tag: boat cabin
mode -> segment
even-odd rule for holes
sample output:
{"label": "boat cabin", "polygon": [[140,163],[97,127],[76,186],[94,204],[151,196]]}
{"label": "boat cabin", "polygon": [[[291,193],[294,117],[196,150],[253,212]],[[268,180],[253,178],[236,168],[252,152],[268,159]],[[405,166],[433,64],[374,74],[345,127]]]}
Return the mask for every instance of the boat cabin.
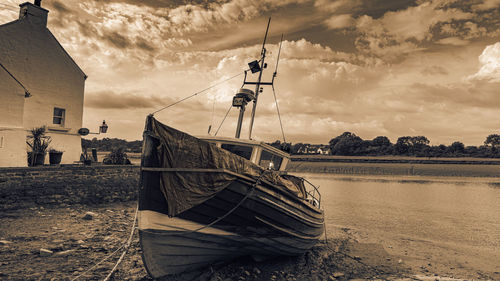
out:
{"label": "boat cabin", "polygon": [[266,169],[270,169],[278,171],[284,171],[288,163],[290,156],[289,154],[266,143],[252,140],[218,137],[209,137],[205,136],[200,139],[216,144],[216,146],[222,148],[242,157]]}

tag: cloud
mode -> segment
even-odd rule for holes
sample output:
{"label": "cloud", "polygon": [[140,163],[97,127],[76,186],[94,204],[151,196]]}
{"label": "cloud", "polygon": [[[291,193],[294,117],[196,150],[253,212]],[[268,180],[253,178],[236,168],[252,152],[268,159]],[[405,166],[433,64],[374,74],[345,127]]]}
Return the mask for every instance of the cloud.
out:
{"label": "cloud", "polygon": [[444,67],[436,65],[433,65],[425,67],[424,68],[420,73],[427,76],[442,75],[448,75],[449,73],[449,71],[444,68]]}
{"label": "cloud", "polygon": [[[468,19],[472,17],[472,14],[464,12],[457,8],[448,8],[444,9],[441,5],[442,1],[436,1],[425,2],[415,7],[410,7],[404,10],[393,12],[388,12],[380,19],[375,21],[377,25],[375,30],[378,34],[383,27],[385,33],[393,37],[395,40],[400,41],[412,38],[418,41],[422,41],[431,37],[430,28],[440,22],[449,22],[453,20],[457,20]],[[366,30],[370,30],[370,27],[366,25],[360,25]]]}
{"label": "cloud", "polygon": [[485,0],[480,4],[472,5],[472,8],[476,10],[482,11],[486,10],[497,9],[500,7],[500,0]]}
{"label": "cloud", "polygon": [[331,61],[337,58],[337,54],[330,48],[317,44],[312,43],[303,38],[296,41],[289,41],[285,40],[282,47],[283,57],[290,59],[301,59],[314,58],[318,59]]}
{"label": "cloud", "polygon": [[52,7],[56,9],[58,11],[56,12],[63,13],[71,12],[70,11],[63,3],[58,1],[54,1],[53,3],[52,1]]}
{"label": "cloud", "polygon": [[102,91],[100,92],[94,92],[86,93],[85,98],[85,107],[91,108],[108,109],[129,109],[152,108],[158,108],[169,104],[175,101],[171,99],[151,96],[144,96],[128,93],[116,93],[112,91]]}
{"label": "cloud", "polygon": [[19,2],[15,0],[3,0],[0,4],[0,17],[1,21],[0,24],[1,25],[7,22],[12,21],[17,19],[19,15]]}
{"label": "cloud", "polygon": [[314,5],[318,10],[327,11],[331,13],[340,12],[346,12],[362,4],[362,1],[358,0],[338,0],[334,1],[328,0],[315,0]]}
{"label": "cloud", "polygon": [[132,45],[128,38],[119,34],[118,32],[108,32],[110,33],[105,33],[102,38],[108,42],[115,47],[121,49],[126,49]]}
{"label": "cloud", "polygon": [[124,3],[131,4],[139,6],[147,6],[155,8],[173,8],[184,5],[188,4],[200,6],[205,7],[209,7],[210,3],[217,2],[215,3],[225,2],[219,0],[215,1],[197,0],[96,0],[96,2],[109,2]]}
{"label": "cloud", "polygon": [[368,53],[372,53],[377,56],[382,57],[390,61],[399,58],[403,55],[410,52],[421,50],[421,44],[433,38],[432,28],[438,24],[448,23],[453,21],[470,19],[474,16],[457,8],[443,7],[443,1],[435,1],[423,2],[417,6],[398,11],[390,11],[386,13],[380,19],[374,19],[369,16],[362,16],[357,19],[356,24],[357,30],[362,34],[356,40],[356,45],[359,50]]}
{"label": "cloud", "polygon": [[468,80],[485,80],[491,82],[500,82],[500,42],[495,43],[495,44],[487,46],[479,57],[480,68],[478,72],[468,77]]}
{"label": "cloud", "polygon": [[469,42],[458,37],[447,37],[449,38],[444,38],[437,41],[435,42],[438,44],[448,45],[461,46],[467,45]]}
{"label": "cloud", "polygon": [[[457,21],[459,22],[448,23],[439,25],[439,34],[434,34],[438,44],[442,44],[441,40],[448,38],[446,37],[455,38],[450,41],[452,45],[457,45],[453,43],[462,44],[458,41],[470,40],[484,36],[491,36],[492,34],[488,32],[487,28],[483,26],[479,26],[478,23],[470,21]],[[440,35],[445,38],[438,39]],[[480,25],[485,25],[481,21]],[[443,44],[448,44],[447,42]]]}
{"label": "cloud", "polygon": [[141,37],[136,37],[136,43],[135,43],[137,47],[144,50],[148,52],[152,52],[157,50],[157,48],[153,45],[148,42],[148,41]]}
{"label": "cloud", "polygon": [[354,21],[354,20],[351,15],[347,14],[342,14],[344,15],[335,15],[324,21],[325,25],[330,29],[340,29],[349,27],[353,25]]}

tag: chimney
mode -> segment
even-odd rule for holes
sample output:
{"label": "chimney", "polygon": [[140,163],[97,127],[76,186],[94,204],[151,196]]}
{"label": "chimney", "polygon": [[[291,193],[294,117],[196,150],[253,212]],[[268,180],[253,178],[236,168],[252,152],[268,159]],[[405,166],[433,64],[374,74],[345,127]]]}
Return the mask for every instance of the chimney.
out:
{"label": "chimney", "polygon": [[34,24],[36,24],[40,26],[46,27],[47,23],[47,15],[49,11],[41,7],[41,0],[34,0],[34,4],[27,2],[23,3],[19,5],[20,7],[19,19],[27,19]]}

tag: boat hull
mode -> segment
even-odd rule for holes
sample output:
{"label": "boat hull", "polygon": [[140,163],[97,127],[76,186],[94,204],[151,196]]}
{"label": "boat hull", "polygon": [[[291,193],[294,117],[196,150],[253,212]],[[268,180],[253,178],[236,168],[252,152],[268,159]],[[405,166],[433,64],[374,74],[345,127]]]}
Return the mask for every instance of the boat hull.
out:
{"label": "boat hull", "polygon": [[[297,256],[305,250],[296,250],[300,248],[308,249],[317,242],[311,241],[304,243],[290,237],[276,237],[272,238],[260,237],[247,237],[234,233],[224,231],[211,227],[206,228],[202,231],[185,233],[186,231],[177,229],[177,225],[201,227],[202,226],[182,219],[173,219],[167,217],[159,220],[169,223],[173,223],[176,227],[167,227],[163,224],[163,229],[140,229],[139,231],[144,263],[148,272],[152,277],[157,278],[167,275],[176,274],[218,263],[242,256],[252,256],[258,259],[262,259],[285,255],[283,251],[279,251],[286,245],[297,245],[291,251]],[[150,214],[140,214],[143,218],[148,216],[158,218],[158,213],[154,215]]]}
{"label": "boat hull", "polygon": [[[252,256],[262,259],[285,255],[290,256],[302,254],[316,244],[324,231],[323,212],[308,202],[287,193],[273,186],[257,185],[237,180],[215,196],[201,204],[175,217],[169,217],[164,210],[158,209],[154,210],[154,206],[161,206],[161,203],[150,204],[153,200],[140,203],[139,220],[139,231],[144,263],[149,274],[155,278],[179,273],[242,256]],[[150,193],[159,202],[162,198],[158,193]]]}

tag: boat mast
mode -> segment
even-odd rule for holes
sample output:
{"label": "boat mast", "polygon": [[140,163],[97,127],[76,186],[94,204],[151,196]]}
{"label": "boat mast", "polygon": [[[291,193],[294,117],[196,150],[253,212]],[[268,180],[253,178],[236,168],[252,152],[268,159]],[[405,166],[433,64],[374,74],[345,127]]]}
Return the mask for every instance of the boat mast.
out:
{"label": "boat mast", "polygon": [[267,37],[270,24],[271,18],[269,18],[263,43],[262,47],[261,56],[260,66],[260,70],[257,82],[256,83],[255,94],[255,98],[253,102],[253,106],[252,110],[250,123],[249,128],[249,139],[251,139],[252,132],[255,115],[256,107],[259,94],[261,91],[260,87],[262,83],[261,82],[261,81],[263,70],[266,66],[265,62],[265,58],[266,52],[265,45]]}

